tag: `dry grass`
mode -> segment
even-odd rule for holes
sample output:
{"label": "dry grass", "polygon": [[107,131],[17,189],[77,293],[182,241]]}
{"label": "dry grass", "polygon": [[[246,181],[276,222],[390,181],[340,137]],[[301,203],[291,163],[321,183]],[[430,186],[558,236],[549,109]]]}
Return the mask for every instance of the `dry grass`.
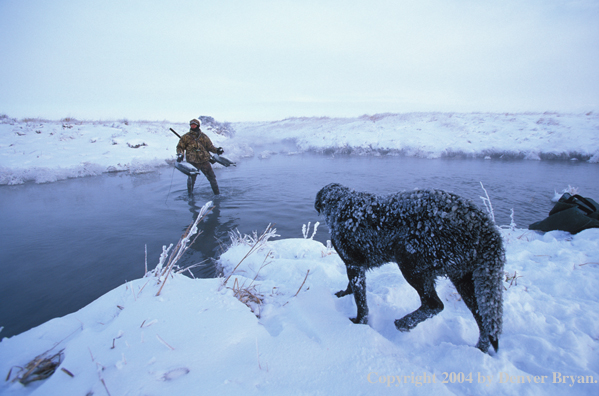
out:
{"label": "dry grass", "polygon": [[[146,276],[152,276],[157,277],[162,284],[156,295],[159,296],[167,280],[171,275],[172,272],[179,273],[190,269],[190,267],[183,268],[179,267],[177,263],[190,246],[194,243],[197,238],[201,233],[198,229],[198,225],[214,207],[211,201],[202,207],[195,221],[188,227],[179,240],[169,257],[169,252],[173,245],[171,244],[168,248],[164,248],[158,264],[154,270],[146,273]],[[195,263],[192,267],[200,265]]]}
{"label": "dry grass", "polygon": [[266,260],[271,257],[270,251],[265,255],[265,259],[260,267],[256,272],[252,280],[246,286],[246,282],[240,283],[236,277],[231,288],[226,286],[232,276],[234,275],[246,258],[263,247],[270,237],[278,236],[276,231],[270,223],[263,233],[259,237],[255,231],[252,236],[247,235],[243,236],[238,232],[229,232],[233,245],[237,245],[244,244],[250,247],[249,251],[245,255],[226,278],[223,282],[221,287],[226,287],[233,291],[235,297],[240,301],[250,308],[253,313],[260,318],[260,308],[264,300],[264,296],[256,287],[255,282],[261,270],[271,262]]}
{"label": "dry grass", "polygon": [[297,296],[303,287],[308,277],[310,270],[311,269],[308,269],[305,277],[303,281],[298,290],[294,296],[295,297]]}
{"label": "dry grass", "polygon": [[505,272],[505,282],[510,284],[507,287],[504,286],[505,291],[513,286],[517,286],[517,279],[522,277],[522,275],[518,275],[516,270],[515,272],[514,270],[514,274],[510,274],[507,272]]}
{"label": "dry grass", "polygon": [[479,197],[481,198],[486,209],[493,222],[494,224],[495,222],[495,217],[494,212],[490,198],[487,191],[484,187],[484,186],[482,182],[480,182],[481,187],[485,193],[486,197]]}
{"label": "dry grass", "polygon": [[[32,382],[46,379],[53,375],[62,362],[64,357],[63,349],[53,354],[50,353],[53,350],[64,341],[83,328],[78,328],[59,342],[58,342],[51,348],[34,358],[23,367],[19,366],[13,366],[9,371],[5,380],[10,381],[13,374],[13,370],[17,369],[15,376],[12,380],[13,383],[17,381],[24,385],[26,385]],[[64,373],[74,378],[74,376],[70,371],[65,368],[60,368]]]}
{"label": "dry grass", "polygon": [[264,300],[264,295],[257,290],[253,282],[247,286],[240,284],[238,279],[236,278],[233,283],[233,286],[230,288],[233,292],[235,297],[241,302],[248,306],[253,313],[258,317],[260,317],[260,307]]}
{"label": "dry grass", "polygon": [[321,223],[317,222],[314,225],[314,227],[312,235],[309,238],[308,236],[311,224],[309,221],[307,226],[304,224],[302,227],[302,232],[304,239],[308,239],[313,240],[314,237],[317,231],[317,229],[320,224]]}
{"label": "dry grass", "polygon": [[[246,255],[245,255],[231,272],[224,281],[222,286],[225,287],[231,277],[237,270],[247,257],[264,246],[268,239],[275,236],[279,236],[276,234],[276,230],[270,223],[263,233],[258,237],[256,232],[253,233],[253,237],[248,235],[242,237],[238,230],[236,235],[235,232],[231,232],[230,234],[233,245],[246,244],[250,246],[250,248]],[[269,256],[267,253],[267,257]]]}
{"label": "dry grass", "polygon": [[[19,368],[14,379],[11,381],[13,382],[17,381],[24,385],[27,385],[32,382],[46,379],[53,375],[62,362],[64,357],[63,350],[60,351],[50,356],[47,351],[42,354],[37,356],[23,367],[14,366],[9,372],[5,381],[9,381],[13,370],[15,367]],[[68,375],[73,376],[68,370],[64,370]]]}
{"label": "dry grass", "polygon": [[[252,235],[242,236],[238,230],[229,233],[233,246],[245,245],[249,247],[248,251],[231,272],[224,280],[221,287],[225,287],[233,291],[234,296],[240,301],[250,308],[253,313],[259,318],[260,316],[260,309],[265,300],[265,296],[258,288],[255,283],[262,269],[271,263],[272,252],[268,251],[261,265],[255,273],[252,279],[241,282],[239,277],[235,277],[232,286],[227,286],[230,279],[240,271],[239,268],[244,261],[253,253],[264,247],[269,238],[277,236],[276,231],[270,223],[263,233],[259,237],[255,231]],[[309,237],[310,222],[308,226],[304,225],[302,230],[305,239],[312,239],[314,236],[319,223],[315,223],[313,233]],[[309,268],[304,278],[296,293],[292,297],[296,297],[304,287],[310,273]],[[278,287],[273,287],[273,292]],[[323,258],[325,254],[323,251]]]}

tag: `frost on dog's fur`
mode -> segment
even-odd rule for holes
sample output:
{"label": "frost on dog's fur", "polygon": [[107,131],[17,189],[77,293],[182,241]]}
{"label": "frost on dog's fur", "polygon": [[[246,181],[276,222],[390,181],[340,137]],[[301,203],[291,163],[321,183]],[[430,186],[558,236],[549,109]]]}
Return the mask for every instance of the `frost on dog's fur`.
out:
{"label": "frost on dog's fur", "polygon": [[338,184],[330,184],[319,191],[316,197],[315,210],[324,215],[331,234],[331,242],[346,265],[349,281],[347,289],[337,293],[338,298],[353,293],[357,307],[357,317],[352,319],[355,323],[368,323],[368,307],[366,302],[365,271],[390,262],[396,262],[409,284],[418,291],[422,306],[394,323],[400,331],[408,331],[424,320],[433,316],[444,308],[434,288],[435,277],[447,276],[452,282],[475,318],[480,331],[477,347],[486,353],[491,343],[498,350],[498,339],[502,326],[502,279],[505,256],[500,233],[488,216],[469,201],[448,192],[437,190],[423,190],[380,196],[351,190]]}

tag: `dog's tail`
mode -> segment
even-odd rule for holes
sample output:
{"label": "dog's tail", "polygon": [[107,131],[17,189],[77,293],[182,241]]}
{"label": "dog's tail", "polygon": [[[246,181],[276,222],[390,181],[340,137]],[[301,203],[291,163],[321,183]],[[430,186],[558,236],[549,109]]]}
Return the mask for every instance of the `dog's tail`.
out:
{"label": "dog's tail", "polygon": [[484,251],[480,260],[481,265],[478,266],[473,273],[473,278],[477,302],[479,313],[482,319],[483,331],[481,332],[478,346],[481,350],[486,351],[490,343],[497,352],[498,350],[498,338],[502,331],[503,303],[502,299],[505,256],[501,236],[498,232],[494,232],[492,238],[484,245]]}

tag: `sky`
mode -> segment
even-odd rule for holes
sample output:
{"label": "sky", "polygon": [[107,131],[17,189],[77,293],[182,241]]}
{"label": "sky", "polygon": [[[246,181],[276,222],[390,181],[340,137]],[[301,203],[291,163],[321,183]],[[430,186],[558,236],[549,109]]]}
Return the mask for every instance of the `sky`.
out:
{"label": "sky", "polygon": [[587,112],[599,109],[599,0],[373,0],[367,1],[345,0],[244,0],[191,1],[123,0],[83,1],[0,0],[0,113],[13,117],[152,120],[185,121],[204,114],[222,121],[265,121],[304,116],[353,117],[365,114],[431,111],[454,112]]}

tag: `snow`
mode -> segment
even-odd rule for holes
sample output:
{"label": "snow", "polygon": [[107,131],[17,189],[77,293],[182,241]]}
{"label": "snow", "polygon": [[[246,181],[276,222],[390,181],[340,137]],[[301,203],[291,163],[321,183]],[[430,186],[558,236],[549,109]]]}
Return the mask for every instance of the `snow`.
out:
{"label": "snow", "polygon": [[[373,155],[404,155],[432,158],[447,156],[459,156],[489,158],[504,157],[537,160],[553,158],[599,162],[599,114],[591,113],[584,114],[541,113],[537,114],[453,113],[425,113],[385,114],[352,118],[294,118],[273,122],[233,123],[233,136],[217,122],[202,127],[216,146],[224,146],[226,156],[234,161],[255,155],[262,158],[279,153],[298,153],[311,151],[334,154]],[[29,181],[42,183],[109,172],[124,171],[134,173],[146,172],[174,160],[177,138],[168,129],[172,128],[181,134],[188,130],[188,125],[179,123],[138,121],[79,121],[72,119],[49,121],[32,119],[18,120],[0,115],[0,185],[20,184]]]}
{"label": "snow", "polygon": [[[303,239],[232,235],[231,245],[218,260],[227,278],[193,279],[177,273],[166,279],[149,276],[121,285],[80,310],[0,341],[0,395],[270,395],[293,394],[326,395],[356,394],[521,395],[596,395],[599,390],[599,297],[595,291],[599,280],[599,228],[572,235],[559,231],[540,233],[520,229],[502,228],[506,251],[503,331],[498,353],[484,354],[474,347],[479,333],[473,317],[448,280],[441,277],[436,287],[446,309],[407,333],[397,331],[392,322],[419,307],[418,295],[405,281],[395,264],[387,264],[366,274],[370,316],[369,325],[356,325],[348,320],[357,312],[352,296],[337,298],[333,294],[348,285],[344,265],[333,249],[312,239],[314,225],[303,228]],[[225,155],[234,160],[259,152],[260,144],[282,152],[316,151],[333,154],[410,155],[429,157],[452,155],[530,158],[565,158],[599,162],[599,119],[596,115],[536,114],[466,114],[422,113],[365,117],[354,119],[290,119],[276,122],[233,124],[236,133],[230,138],[205,128],[215,145],[225,147]],[[177,139],[167,128],[184,132],[187,125],[165,122],[18,121],[3,117],[0,126],[0,184],[41,183],[111,171],[147,172],[174,159]],[[54,355],[61,351],[63,359],[52,376],[25,386],[14,380],[35,357]]]}

